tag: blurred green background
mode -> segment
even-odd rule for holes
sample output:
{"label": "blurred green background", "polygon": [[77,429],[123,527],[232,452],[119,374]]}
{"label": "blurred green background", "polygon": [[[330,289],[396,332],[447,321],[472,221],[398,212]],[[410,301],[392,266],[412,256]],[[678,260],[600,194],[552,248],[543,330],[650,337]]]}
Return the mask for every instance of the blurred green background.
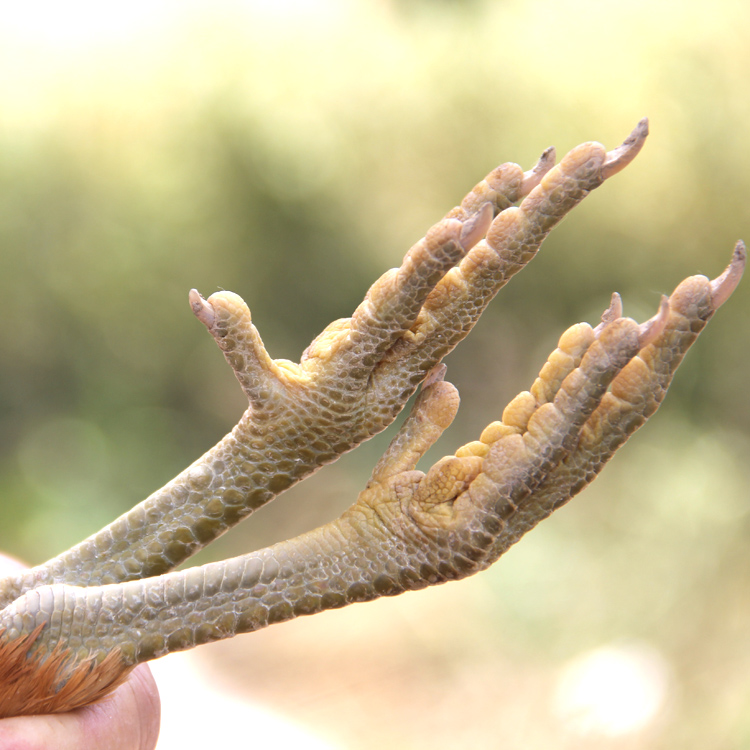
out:
{"label": "blurred green background", "polygon": [[[0,435],[0,547],[36,564],[92,533],[164,483],[229,430],[245,407],[232,373],[187,304],[187,290],[231,289],[245,297],[272,356],[295,359],[327,322],[350,314],[370,284],[495,165],[509,159],[529,168],[546,146],[556,144],[559,156],[586,139],[616,146],[644,114],[651,119],[651,137],[636,163],[586,200],[554,233],[530,268],[502,292],[470,337],[448,358],[449,376],[462,393],[462,410],[437,451],[439,455],[473,439],[515,393],[528,387],[562,330],[578,320],[596,321],[614,289],[622,293],[627,314],[643,321],[682,278],[695,273],[717,276],[750,225],[750,5],[738,0],[615,3],[599,0],[368,0],[173,2],[0,4]],[[346,747],[447,748],[744,748],[750,746],[750,473],[749,288],[747,279],[688,356],[659,415],[627,445],[591,488],[522,541],[495,568],[470,581],[284,625],[207,649],[213,669],[240,668],[232,689],[249,693]],[[386,433],[294,489],[203,553],[204,561],[263,546],[333,518],[353,500],[390,437]],[[608,665],[594,695],[615,691],[613,705],[628,706],[627,678],[646,707],[629,719],[611,715],[581,688],[602,660]]]}

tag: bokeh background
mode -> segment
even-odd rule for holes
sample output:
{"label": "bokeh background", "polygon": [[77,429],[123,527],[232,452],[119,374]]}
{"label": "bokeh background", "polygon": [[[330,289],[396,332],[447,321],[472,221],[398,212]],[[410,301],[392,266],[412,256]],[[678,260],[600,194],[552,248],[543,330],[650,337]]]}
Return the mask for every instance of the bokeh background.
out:
{"label": "bokeh background", "polygon": [[[462,391],[462,410],[436,451],[446,454],[475,437],[513,395],[528,387],[561,331],[578,320],[596,321],[614,289],[622,293],[627,314],[643,321],[685,275],[721,273],[739,236],[750,240],[750,6],[745,2],[561,0],[159,0],[112,3],[33,1],[0,5],[0,547],[38,564],[94,531],[172,477],[230,429],[245,407],[232,373],[187,304],[187,290],[231,289],[245,297],[272,356],[294,359],[329,320],[349,315],[369,285],[494,165],[511,159],[529,168],[548,144],[563,152],[586,139],[616,146],[644,114],[651,118],[651,137],[634,165],[591,196],[555,231],[534,263],[502,292],[471,336],[448,359],[449,377]],[[750,398],[750,290],[747,279],[688,356],[661,411],[581,496],[529,535],[491,570],[464,582],[301,620],[199,650],[202,667],[232,694],[285,716],[330,748],[744,748],[750,746]],[[201,554],[202,561],[256,549],[335,517],[353,500],[390,437],[386,433],[291,491]],[[229,712],[220,721],[251,738],[252,727]],[[186,710],[184,725],[208,724],[213,717]]]}

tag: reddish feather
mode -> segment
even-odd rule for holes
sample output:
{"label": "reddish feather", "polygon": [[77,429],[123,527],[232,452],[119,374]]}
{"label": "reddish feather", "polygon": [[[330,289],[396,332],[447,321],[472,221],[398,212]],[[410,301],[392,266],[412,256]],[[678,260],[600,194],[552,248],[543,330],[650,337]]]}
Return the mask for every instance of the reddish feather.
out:
{"label": "reddish feather", "polygon": [[4,639],[4,631],[0,631],[0,717],[34,714],[63,713],[87,705],[103,697],[121,684],[131,669],[123,665],[120,649],[113,650],[100,663],[90,658],[77,663],[71,650],[59,644],[47,656],[39,651],[29,653],[45,624],[41,624],[29,635],[10,640]]}

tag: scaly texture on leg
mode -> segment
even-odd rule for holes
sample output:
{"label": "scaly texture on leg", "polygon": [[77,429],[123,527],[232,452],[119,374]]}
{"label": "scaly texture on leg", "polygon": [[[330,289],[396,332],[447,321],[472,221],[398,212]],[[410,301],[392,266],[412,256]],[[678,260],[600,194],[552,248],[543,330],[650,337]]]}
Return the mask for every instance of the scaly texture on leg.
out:
{"label": "scaly texture on leg", "polygon": [[[621,317],[620,299],[615,297],[600,326],[577,325],[565,332],[529,392],[520,393],[476,441],[439,461],[425,474],[415,469],[418,460],[451,422],[458,406],[455,388],[442,381],[443,367],[433,370],[408,417],[353,506],[337,520],[291,540],[245,556],[153,578],[105,586],[80,587],[57,584],[32,589],[0,612],[0,627],[10,643],[42,628],[31,648],[32,659],[64,647],[71,660],[86,671],[114,653],[124,669],[151,658],[300,616],[461,578],[485,569],[522,535],[579,490],[617,449],[656,409],[680,361],[710,317],[737,285],[746,261],[744,246],[738,243],[729,269],[713,282],[697,276],[682,282],[653,319],[642,325]],[[81,676],[75,671],[61,672],[61,683]]]}
{"label": "scaly texture on leg", "polygon": [[[438,362],[469,331],[494,294],[534,256],[548,231],[593,189],[633,160],[648,133],[644,120],[622,146],[608,153],[598,143],[579,146],[553,168],[550,149],[529,173],[512,164],[497,168],[405,255],[403,265],[379,278],[350,319],[333,322],[305,351],[299,364],[270,359],[242,299],[224,291],[206,299],[191,291],[191,308],[217,341],[249,399],[250,407],[232,433],[173,481],[106,529],[45,565],[0,583],[0,655],[8,669],[0,672],[0,714],[64,710],[89,702],[113,687],[131,667],[143,660],[306,614],[465,577],[487,567],[517,539],[588,483],[613,453],[656,409],[680,360],[714,310],[728,298],[743,272],[746,251],[739,243],[727,272],[713,282],[697,276],[681,284],[653,319],[640,326],[623,318],[618,296],[595,329],[582,323],[566,332],[529,392],[521,393],[479,437],[422,474],[415,465],[453,419],[459,400]],[[421,381],[424,385],[412,411],[354,505],[336,521],[294,539],[245,556],[179,572],[165,573],[220,533],[296,481],[388,426]]]}
{"label": "scaly texture on leg", "polygon": [[484,240],[478,243],[457,266],[446,274],[427,298],[414,326],[395,343],[382,365],[375,373],[377,393],[387,393],[390,389],[405,387],[412,372],[423,372],[443,357],[469,332],[491,300],[504,285],[535,256],[542,242],[552,228],[573,208],[608,177],[617,172],[639,152],[648,133],[648,123],[643,119],[622,146],[608,153],[599,143],[582,144],[566,155],[558,166],[544,174],[540,182],[517,207],[510,207],[495,218]]}
{"label": "scaly texture on leg", "polygon": [[648,131],[644,120],[622,146],[609,153],[598,143],[580,145],[553,168],[553,150],[546,150],[536,167],[525,174],[518,165],[506,164],[495,170],[405,255],[403,265],[378,279],[351,318],[332,323],[310,344],[298,364],[269,357],[253,324],[247,307],[237,295],[222,291],[205,300],[194,290],[190,295],[191,308],[215,338],[249,398],[250,407],[233,431],[210,451],[148,499],[98,533],[54,559],[15,578],[0,582],[0,607],[30,588],[56,582],[82,585],[110,583],[158,575],[173,568],[243,518],[293,484],[384,429],[392,422],[429,371],[467,334],[495,293],[534,256],[549,230],[593,189],[640,150]]}
{"label": "scaly texture on leg", "polygon": [[669,317],[663,331],[630,362],[614,380],[610,391],[606,394],[581,431],[576,448],[561,461],[535,496],[537,502],[522,509],[516,527],[499,539],[497,545],[499,555],[536,524],[570,499],[592,481],[615,452],[658,408],[664,398],[673,376],[688,349],[694,342],[717,308],[725,302],[740,280],[746,261],[745,245],[739,242],[734,249],[732,261],[722,275],[712,282],[702,276],[690,277],[682,282],[669,298]]}

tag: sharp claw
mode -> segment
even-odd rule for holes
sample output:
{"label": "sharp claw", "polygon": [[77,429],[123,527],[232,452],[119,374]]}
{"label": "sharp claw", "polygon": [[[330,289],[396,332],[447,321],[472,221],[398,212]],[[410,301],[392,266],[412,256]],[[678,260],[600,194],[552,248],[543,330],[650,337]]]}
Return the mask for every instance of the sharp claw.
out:
{"label": "sharp claw", "polygon": [[460,233],[460,244],[466,250],[470,249],[483,238],[489,228],[493,218],[493,208],[491,203],[485,202],[479,210],[463,223]]}
{"label": "sharp claw", "polygon": [[670,305],[668,296],[662,295],[658,313],[639,327],[639,345],[641,349],[646,346],[652,343],[664,330],[668,321],[670,312]]}
{"label": "sharp claw", "polygon": [[210,331],[213,326],[215,321],[214,311],[212,307],[200,294],[196,289],[191,289],[189,293],[189,301],[192,311],[196,316]]}
{"label": "sharp claw", "polygon": [[618,147],[607,153],[606,159],[602,167],[602,178],[606,180],[623,169],[634,159],[641,149],[649,132],[648,123],[648,118],[643,118],[637,125],[625,141]]}
{"label": "sharp claw", "polygon": [[605,327],[621,317],[623,313],[623,307],[621,297],[616,291],[612,295],[609,307],[602,313],[600,324],[595,327],[594,332],[597,337]]}
{"label": "sharp claw", "polygon": [[555,164],[556,152],[554,147],[548,147],[542,154],[537,163],[532,169],[525,172],[522,180],[519,197],[525,197],[533,188],[537,186],[543,177]]}
{"label": "sharp claw", "polygon": [[715,310],[725,303],[731,295],[742,277],[746,263],[747,254],[744,242],[741,240],[736,243],[730,263],[722,274],[710,282],[712,305]]}
{"label": "sharp claw", "polygon": [[613,292],[609,306],[602,315],[602,322],[606,324],[618,319],[623,315],[623,308],[621,296],[617,292]]}

